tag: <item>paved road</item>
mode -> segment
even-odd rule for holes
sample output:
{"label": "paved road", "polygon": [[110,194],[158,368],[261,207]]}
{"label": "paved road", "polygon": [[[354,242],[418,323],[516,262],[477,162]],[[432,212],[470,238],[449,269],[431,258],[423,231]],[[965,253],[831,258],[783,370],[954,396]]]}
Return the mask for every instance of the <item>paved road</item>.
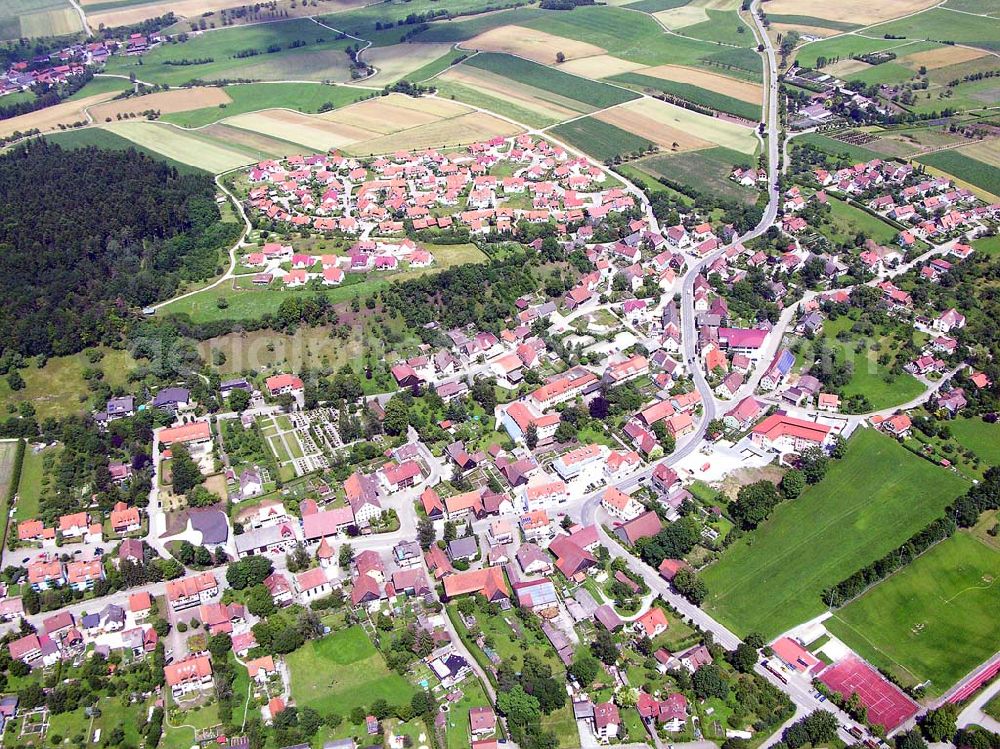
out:
{"label": "paved road", "polygon": [[996,733],[1000,733],[1000,722],[983,711],[983,707],[995,696],[1000,692],[1000,679],[997,679],[983,690],[971,700],[958,716],[957,723],[959,727],[965,727],[971,725],[978,725]]}

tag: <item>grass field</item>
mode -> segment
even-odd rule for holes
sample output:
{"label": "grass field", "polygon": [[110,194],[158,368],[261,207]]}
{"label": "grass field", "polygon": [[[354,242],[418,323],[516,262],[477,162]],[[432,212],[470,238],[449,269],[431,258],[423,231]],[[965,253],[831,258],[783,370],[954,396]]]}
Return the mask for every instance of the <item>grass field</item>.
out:
{"label": "grass field", "polygon": [[[178,86],[194,79],[213,80],[238,78],[264,80],[349,80],[349,58],[344,52],[351,39],[336,40],[337,34],[306,19],[245,26],[237,26],[211,31],[179,44],[164,44],[142,56],[140,68],[135,57],[112,56],[107,63],[106,72],[128,75],[132,71],[144,81]],[[168,61],[203,59],[213,59],[209,63],[189,65],[169,65]],[[260,54],[237,58],[235,54],[254,48]],[[282,50],[272,53],[265,52],[270,45],[279,45]],[[289,48],[295,42],[305,42],[304,46]]]}
{"label": "grass field", "polygon": [[916,159],[920,162],[939,169],[995,195],[1000,194],[1000,169],[985,162],[956,150],[946,150],[922,156]]}
{"label": "grass field", "polygon": [[18,491],[18,500],[15,510],[14,518],[18,521],[38,518],[40,500],[43,488],[44,476],[44,458],[48,454],[57,452],[59,448],[50,448],[37,452],[28,445],[25,451]]}
{"label": "grass field", "polygon": [[739,634],[758,630],[768,639],[823,612],[822,591],[893,549],[937,516],[967,486],[960,478],[910,453],[893,440],[869,429],[861,429],[850,441],[847,457],[832,464],[823,482],[807,488],[798,499],[780,505],[763,525],[726,549],[721,558],[701,573],[711,593],[704,608]]}
{"label": "grass field", "polygon": [[792,144],[809,144],[833,156],[838,157],[846,155],[847,159],[859,162],[884,157],[880,153],[865,147],[848,144],[828,136],[816,133],[808,133],[794,137]]}
{"label": "grass field", "polygon": [[539,18],[547,15],[546,11],[531,7],[527,8],[522,7],[514,9],[483,14],[464,19],[449,21],[439,21],[431,24],[428,30],[421,33],[418,37],[421,42],[444,42],[455,43],[470,39],[491,29],[510,24],[519,24]]}
{"label": "grass field", "polygon": [[203,341],[198,344],[199,351],[208,362],[213,351],[221,351],[226,357],[225,364],[213,368],[223,373],[236,374],[247,369],[277,368],[293,371],[316,367],[339,369],[342,365],[350,363],[362,354],[364,349],[363,330],[352,328],[351,338],[347,341],[332,337],[329,327],[301,328],[291,335],[268,330],[228,334]]}
{"label": "grass field", "polygon": [[169,125],[136,121],[117,121],[100,126],[145,148],[177,161],[195,166],[214,173],[222,172],[252,163],[258,159],[257,155],[245,149],[215,141],[194,131],[187,131]]}
{"label": "grass field", "polygon": [[391,705],[407,704],[416,689],[397,673],[389,671],[381,655],[377,652],[360,626],[354,626],[333,633],[319,640],[309,641],[301,648],[288,655],[286,660],[291,672],[291,693],[299,707],[312,707],[322,714],[333,712],[345,714],[355,707],[368,707],[377,699],[384,699]]}
{"label": "grass field", "polygon": [[845,21],[838,21],[812,16],[807,16],[792,14],[778,14],[767,12],[767,18],[773,24],[783,24],[792,25],[813,26],[830,29],[838,31],[849,31],[860,28],[858,24]]}
{"label": "grass field", "polygon": [[28,367],[19,370],[25,382],[26,387],[18,391],[11,391],[6,379],[0,380],[0,402],[4,407],[25,401],[33,403],[40,421],[49,416],[60,417],[83,410],[89,397],[89,388],[83,377],[84,370],[91,366],[95,366],[104,372],[104,381],[113,387],[125,384],[127,374],[136,364],[127,352],[103,349],[105,357],[96,365],[91,365],[83,353],[49,359],[40,370],[34,360]]}
{"label": "grass field", "polygon": [[187,89],[176,89],[104,103],[90,108],[89,113],[96,122],[120,120],[124,115],[133,114],[137,116],[146,111],[153,110],[166,114],[215,107],[224,107],[232,101],[224,89],[215,87],[195,87]]}
{"label": "grass field", "polygon": [[366,85],[379,86],[405,78],[416,81],[427,77],[427,75],[413,76],[412,73],[441,61],[446,65],[459,54],[446,43],[409,43],[380,47],[374,47],[364,53],[363,59],[377,69],[377,75],[365,80]]}
{"label": "grass field", "polygon": [[0,6],[0,40],[8,40],[72,34],[83,30],[80,18],[67,0],[5,0]]}
{"label": "grass field", "polygon": [[750,204],[756,200],[757,191],[739,185],[729,179],[734,165],[749,163],[747,155],[724,148],[711,148],[686,153],[657,155],[645,158],[634,165],[654,178],[664,177],[695,189],[701,192],[708,191],[720,196]]}
{"label": "grass field", "polygon": [[683,6],[687,4],[689,0],[638,0],[634,2],[627,3],[624,7],[652,14],[666,10]]}
{"label": "grass field", "polygon": [[[685,82],[647,75],[641,71],[621,74],[612,77],[611,80],[643,91],[662,92],[719,111],[730,113],[751,120],[759,120],[761,115],[761,103],[756,104],[733,97],[719,91],[721,87],[709,88],[710,82],[706,80],[706,86],[700,86]],[[723,80],[721,76],[715,76]]]}
{"label": "grass field", "polygon": [[876,26],[865,31],[872,36],[880,36],[889,34],[910,39],[928,39],[961,43],[995,52],[1000,51],[1000,25],[978,16],[941,8],[931,8],[920,13]]}
{"label": "grass field", "polygon": [[600,160],[604,161],[620,156],[643,152],[653,144],[648,140],[611,124],[591,117],[585,117],[556,127],[549,131],[554,135]]}
{"label": "grass field", "polygon": [[904,568],[839,610],[825,624],[827,629],[873,664],[890,672],[903,683],[913,685],[929,680],[927,694],[939,695],[996,651],[996,592],[994,586],[1000,578],[1000,554],[965,532],[959,532],[940,543]]}
{"label": "grass field", "polygon": [[829,201],[831,208],[831,225],[823,227],[821,231],[833,242],[839,243],[851,240],[860,232],[882,245],[888,245],[892,243],[898,233],[897,229],[876,217],[862,210],[851,205],[836,196]]}
{"label": "grass field", "polygon": [[978,417],[972,418],[959,417],[947,423],[954,437],[960,444],[974,452],[988,465],[1000,465],[1000,422],[991,424]]}
{"label": "grass field", "polygon": [[180,172],[205,174],[205,171],[197,167],[168,158],[157,152],[143,147],[121,136],[99,127],[90,127],[81,129],[50,133],[44,138],[67,149],[74,149],[90,147],[95,147],[108,150],[123,150],[134,149],[158,160],[168,163]]}
{"label": "grass field", "polygon": [[839,57],[842,61],[856,55],[904,46],[908,44],[908,40],[890,39],[873,39],[851,34],[846,34],[829,39],[806,44],[797,51],[797,58],[800,64],[806,67],[815,67],[817,58],[824,57],[829,61]]}
{"label": "grass field", "polygon": [[685,28],[684,35],[693,37],[707,41],[748,47],[756,46],[756,37],[749,27],[744,23],[736,11],[705,9],[708,20]]}
{"label": "grass field", "polygon": [[[15,466],[15,461],[18,445],[18,440],[5,440],[0,442],[0,511],[7,512],[5,504]],[[29,452],[26,448],[25,455]],[[5,519],[0,524],[5,523]]]}
{"label": "grass field", "polygon": [[638,97],[636,94],[617,87],[572,75],[535,63],[508,55],[496,53],[483,53],[470,58],[463,64],[498,74],[515,81],[588,104],[592,108],[600,109],[629,101]]}
{"label": "grass field", "polygon": [[366,97],[366,92],[355,89],[318,83],[258,83],[227,86],[223,89],[232,101],[224,105],[162,115],[162,120],[186,127],[199,127],[239,114],[263,109],[286,108],[308,113],[315,113],[326,104],[332,104],[335,109]]}

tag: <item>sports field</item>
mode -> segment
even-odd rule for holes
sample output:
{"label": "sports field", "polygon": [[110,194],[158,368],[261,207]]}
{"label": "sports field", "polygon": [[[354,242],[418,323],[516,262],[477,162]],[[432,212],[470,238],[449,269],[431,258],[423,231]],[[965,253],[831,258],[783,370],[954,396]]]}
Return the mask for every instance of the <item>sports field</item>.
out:
{"label": "sports field", "polygon": [[389,670],[361,627],[355,626],[332,633],[319,640],[308,641],[303,647],[286,656],[291,675],[291,695],[299,707],[311,707],[323,714],[334,712],[342,715],[357,707],[369,707],[376,699],[384,699],[391,705],[408,704],[415,690],[402,676]]}
{"label": "sports field", "polygon": [[914,455],[893,440],[870,429],[861,429],[850,441],[847,457],[833,463],[823,481],[806,489],[798,499],[781,504],[764,524],[726,549],[721,558],[701,572],[710,592],[705,609],[739,634],[758,630],[768,639],[825,611],[820,592],[896,547],[942,513],[943,508],[966,489],[964,480]]}
{"label": "sports field", "polygon": [[826,623],[827,629],[876,666],[888,670],[905,685],[931,681],[926,691],[931,695],[939,695],[996,651],[997,588],[1000,584],[1000,554],[965,532],[960,532],[940,543],[906,567],[838,611]]}

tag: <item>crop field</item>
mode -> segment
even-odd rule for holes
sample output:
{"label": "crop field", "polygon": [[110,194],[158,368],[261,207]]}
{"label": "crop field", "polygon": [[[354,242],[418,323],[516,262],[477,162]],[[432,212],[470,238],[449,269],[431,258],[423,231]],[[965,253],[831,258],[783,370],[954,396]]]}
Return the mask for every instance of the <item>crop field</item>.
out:
{"label": "crop field", "polygon": [[958,532],[838,611],[825,624],[828,630],[876,666],[887,670],[904,684],[911,685],[928,681],[928,695],[939,695],[995,652],[997,594],[994,585],[1000,583],[1000,553],[965,532]]}
{"label": "crop field", "polygon": [[[172,12],[180,19],[199,20],[204,13],[234,6],[231,0],[81,0],[91,26],[97,28],[101,23],[108,27],[136,24],[144,20]],[[284,2],[279,3],[279,8],[290,17],[335,11],[339,9],[359,6],[363,4],[361,0],[318,0],[318,5],[291,7],[290,3]],[[181,20],[168,29],[168,33],[185,32],[191,30],[186,20]],[[266,10],[256,17],[237,20],[243,22],[267,20],[276,16],[268,16]],[[214,26],[211,15],[207,20]]]}
{"label": "crop field", "polygon": [[160,161],[166,162],[183,173],[196,173],[205,174],[204,170],[191,165],[168,158],[157,152],[143,147],[127,139],[100,127],[88,127],[79,129],[54,132],[45,136],[45,139],[67,149],[75,149],[93,146],[98,148],[110,150],[123,150],[134,149]]}
{"label": "crop field", "polygon": [[258,161],[270,158],[280,158],[294,154],[307,155],[316,151],[304,145],[267,136],[260,133],[246,130],[223,123],[215,123],[196,130],[197,135],[206,136],[218,142],[229,144],[249,153]]}
{"label": "crop field", "polygon": [[815,25],[822,26],[824,21],[868,25],[895,18],[924,9],[936,4],[938,0],[896,0],[891,3],[871,3],[864,0],[841,0],[837,2],[829,2],[825,0],[771,0],[766,7],[767,15],[792,15],[815,19]]}
{"label": "crop field", "polygon": [[772,25],[776,24],[796,27],[811,26],[828,31],[851,31],[862,27],[858,24],[852,22],[831,20],[826,18],[820,18],[813,16],[790,14],[771,13],[769,4],[767,16]]}
{"label": "crop field", "polygon": [[558,126],[549,131],[554,136],[567,142],[594,157],[603,161],[630,154],[644,152],[652,145],[651,141],[600,119],[585,117]]}
{"label": "crop field", "polygon": [[149,110],[154,110],[164,113],[182,112],[227,104],[232,101],[224,89],[212,87],[199,87],[187,89],[178,89],[119,100],[91,107],[89,112],[95,121],[100,122],[113,120],[129,113],[137,114]]}
{"label": "crop field", "polygon": [[736,11],[706,9],[708,18],[703,22],[687,26],[684,30],[685,35],[708,41],[747,47],[756,46],[756,38],[750,27],[744,22]]}
{"label": "crop field", "polygon": [[240,129],[260,133],[268,137],[303,145],[315,151],[324,151],[336,148],[341,148],[357,141],[374,137],[377,133],[341,123],[330,122],[317,116],[307,115],[285,110],[266,110],[239,115],[226,120],[226,125]]}
{"label": "crop field", "polygon": [[408,43],[381,47],[373,47],[364,53],[363,59],[377,69],[377,74],[365,80],[366,85],[379,85],[390,84],[402,79],[420,80],[428,76],[411,76],[410,74],[446,56],[448,61],[458,55],[448,43]]}
{"label": "crop field", "polygon": [[251,153],[226,144],[215,142],[192,131],[186,131],[173,126],[137,121],[123,121],[104,124],[100,126],[139,145],[174,160],[217,173],[252,163],[255,159]]}
{"label": "crop field", "polygon": [[887,34],[913,39],[938,39],[943,37],[949,41],[966,44],[995,52],[1000,51],[1000,25],[984,17],[938,8],[931,8],[915,15],[879,25],[866,31],[873,36]]}
{"label": "crop field", "polygon": [[656,144],[662,149],[677,152],[711,147],[713,143],[693,134],[693,128],[681,128],[682,122],[672,120],[672,113],[663,102],[650,99],[642,99],[633,104],[625,105],[600,112],[596,115],[597,119],[633,134],[640,138]]}
{"label": "crop field", "polygon": [[385,135],[369,140],[354,143],[345,148],[345,152],[361,156],[389,153],[400,149],[407,150],[463,146],[496,136],[509,137],[523,132],[522,128],[492,115],[480,112],[470,113]]}
{"label": "crop field", "polygon": [[[337,40],[336,33],[305,19],[217,29],[197,36],[184,43],[161,45],[141,58],[114,56],[107,62],[107,72],[127,75],[133,72],[144,81],[175,86],[197,79],[210,81],[236,78],[264,80],[349,80],[349,59],[344,51],[352,40],[348,39]],[[195,60],[212,60],[197,64],[168,64]],[[265,50],[272,45],[281,46],[280,51],[269,53]],[[248,50],[255,50],[257,54],[247,55]],[[303,45],[292,48],[296,42]]]}
{"label": "crop field", "polygon": [[[438,80],[445,95],[452,93],[448,86],[455,85],[460,87],[457,98],[468,103],[502,112],[527,124],[542,127],[593,111],[594,108],[581,101],[557,93],[515,82],[500,75],[463,65],[457,65],[445,72]],[[474,93],[472,97],[463,94],[462,89]],[[522,113],[519,118],[518,109]]]}
{"label": "crop field", "polygon": [[922,66],[931,70],[984,58],[986,55],[979,51],[971,48],[948,45],[944,45],[930,50],[908,54],[902,59],[903,63],[915,69]]}
{"label": "crop field", "polygon": [[640,70],[641,76],[688,84],[759,106],[763,100],[763,86],[694,68],[674,65],[661,65]]}
{"label": "crop field", "polygon": [[688,4],[687,0],[636,0],[638,1],[626,3],[624,7],[646,13],[653,14],[674,8],[680,7]]}
{"label": "crop field", "polygon": [[698,142],[718,145],[750,156],[757,150],[759,143],[752,129],[721,118],[715,118],[658,100],[645,98],[601,113],[602,120],[606,114],[612,118],[604,120],[621,125],[614,120],[624,117],[644,118],[656,124],[650,126],[650,134],[646,133],[643,128],[629,128],[638,134],[656,142],[664,140],[667,133],[660,129],[665,127],[670,131],[681,131],[690,145],[686,145],[684,140],[677,141],[682,148],[696,148]]}
{"label": "crop field", "polygon": [[757,199],[757,190],[743,187],[729,179],[733,167],[738,164],[746,164],[751,161],[744,154],[724,148],[716,147],[686,153],[654,155],[636,162],[636,166],[643,172],[655,179],[663,177],[690,187],[700,192],[710,191],[718,196],[751,204]]}
{"label": "crop field", "polygon": [[981,149],[968,153],[967,148],[977,149],[977,145],[957,150],[945,150],[922,156],[918,158],[919,162],[941,170],[963,181],[982,189],[993,195],[1000,195],[1000,171],[996,166],[973,156],[981,154],[989,158],[996,159],[995,147],[989,150]]}
{"label": "crop field", "polygon": [[548,12],[533,7],[529,8],[522,7],[513,9],[482,14],[468,18],[446,21],[437,21],[430,25],[429,29],[421,33],[418,38],[422,43],[435,42],[457,43],[470,39],[491,29],[512,24],[521,24],[548,15]]}
{"label": "crop field", "polygon": [[231,101],[223,106],[215,106],[183,112],[164,114],[161,120],[187,127],[200,127],[235,115],[258,110],[277,108],[293,109],[301,112],[314,113],[328,103],[336,109],[366,97],[368,93],[358,89],[317,83],[257,83],[226,86],[222,89]]}
{"label": "crop field", "polygon": [[483,70],[500,75],[519,83],[582,102],[590,107],[598,109],[615,105],[637,98],[636,94],[620,88],[572,75],[509,55],[490,53],[483,53],[470,58],[463,65]]}
{"label": "crop field", "polygon": [[[638,71],[615,76],[610,80],[653,95],[662,92],[711,109],[736,115],[752,121],[760,120],[762,108],[762,90],[758,90],[761,95],[754,104],[722,93],[729,87],[721,84],[717,87],[701,86],[659,77],[652,77],[646,73],[656,68],[646,68]],[[741,84],[746,82],[719,76],[714,76],[723,81]]]}
{"label": "crop field", "polygon": [[83,30],[79,16],[67,0],[5,0],[0,5],[0,40],[72,34]]}
{"label": "crop field", "polygon": [[942,513],[945,506],[965,490],[966,484],[953,474],[914,455],[893,440],[870,429],[861,429],[850,439],[847,457],[833,463],[821,483],[807,488],[798,499],[781,504],[755,532],[729,546],[719,560],[701,572],[710,592],[705,609],[739,634],[758,630],[768,639],[825,611],[820,592],[893,549]]}
{"label": "crop field", "polygon": [[801,65],[808,67],[816,67],[817,59],[822,57],[831,62],[835,59],[846,60],[856,55],[902,47],[912,43],[905,40],[893,39],[873,39],[852,34],[845,34],[829,39],[809,43],[797,50],[797,57]]}
{"label": "crop field", "polygon": [[403,129],[432,123],[439,120],[458,116],[469,113],[469,108],[457,103],[442,99],[421,98],[417,99],[400,94],[393,94],[387,97],[380,97],[366,101],[345,109],[320,115],[321,119],[358,127],[379,134],[387,134]]}
{"label": "crop field", "polygon": [[644,69],[643,65],[609,55],[601,54],[574,60],[568,60],[560,65],[560,70],[588,78],[598,79],[607,78],[624,73]]}
{"label": "crop field", "polygon": [[36,128],[43,132],[59,129],[59,125],[68,125],[86,121],[86,115],[84,110],[88,107],[107,101],[114,96],[110,93],[104,93],[95,95],[82,99],[62,102],[53,106],[0,121],[0,137],[5,137],[19,131],[24,132]]}
{"label": "crop field", "polygon": [[943,7],[966,12],[974,13],[978,13],[991,16],[1000,16],[1000,0],[946,0]]}
{"label": "crop field", "polygon": [[545,65],[555,65],[557,52],[562,52],[566,60],[570,60],[604,54],[605,50],[592,44],[552,35],[542,30],[514,25],[494,28],[460,44],[463,49],[497,53],[506,53],[526,58]]}
{"label": "crop field", "polygon": [[688,4],[683,6],[670,8],[653,14],[665,27],[671,30],[678,30],[686,27],[703,23],[709,20],[708,12],[703,8]]}
{"label": "crop field", "polygon": [[1000,138],[993,138],[979,141],[971,145],[966,146],[959,149],[962,154],[976,159],[996,168],[1000,168]]}

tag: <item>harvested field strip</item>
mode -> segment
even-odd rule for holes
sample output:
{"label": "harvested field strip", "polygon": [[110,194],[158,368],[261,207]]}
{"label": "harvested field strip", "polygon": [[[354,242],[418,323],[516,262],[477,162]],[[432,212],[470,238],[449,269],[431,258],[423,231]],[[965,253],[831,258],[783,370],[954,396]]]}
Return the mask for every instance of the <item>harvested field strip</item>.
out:
{"label": "harvested field strip", "polygon": [[[663,117],[657,116],[650,112],[648,107],[641,110],[619,107],[601,112],[595,116],[601,121],[618,127],[639,137],[654,143],[663,149],[676,151],[691,150],[710,147],[714,144],[702,139],[683,130],[665,123]],[[631,147],[628,151],[639,150]]]}
{"label": "harvested field strip", "polygon": [[946,45],[938,48],[906,55],[899,61],[904,64],[915,69],[923,66],[931,70],[972,61],[990,57],[989,62],[994,63],[994,59],[978,50],[965,47]]}
{"label": "harvested field strip", "polygon": [[629,154],[644,152],[652,145],[651,141],[603,120],[593,117],[586,117],[556,127],[548,131],[554,136],[569,143],[590,155],[602,161]]}
{"label": "harvested field strip", "polygon": [[119,115],[130,113],[139,113],[149,110],[154,110],[164,113],[180,112],[228,104],[232,101],[224,89],[213,87],[199,87],[188,89],[179,89],[109,102],[91,108],[90,113],[94,120],[100,122],[108,118],[114,119]]}
{"label": "harvested field strip", "polygon": [[562,52],[568,60],[599,55],[605,52],[603,48],[588,43],[555,36],[539,29],[512,25],[495,28],[461,43],[462,49],[473,49],[488,52],[513,54],[547,65],[556,64],[556,52]]}
{"label": "harvested field strip", "polygon": [[361,156],[387,153],[397,150],[416,150],[433,147],[460,146],[499,135],[507,137],[523,132],[520,128],[506,121],[485,113],[473,112],[461,116],[402,131],[391,135],[351,144],[344,151]]}
{"label": "harvested field strip", "polygon": [[985,162],[955,150],[945,150],[919,157],[916,161],[940,169],[957,178],[976,186],[994,195],[1000,195],[1000,169]]}
{"label": "harvested field strip", "polygon": [[515,83],[498,75],[464,66],[456,66],[441,77],[442,81],[453,81],[493,97],[500,102],[508,101],[527,110],[534,112],[552,122],[568,119],[579,114],[592,112],[593,108],[582,103],[535,87]]}
{"label": "harvested field strip", "polygon": [[204,170],[190,164],[168,158],[157,152],[139,145],[135,142],[97,126],[63,131],[58,131],[45,135],[45,139],[56,144],[65,149],[73,149],[95,147],[107,150],[124,150],[133,149],[176,168],[179,172],[205,174]]}
{"label": "harvested field strip", "polygon": [[1000,168],[1000,138],[993,138],[995,139],[984,140],[974,144],[960,148],[959,152],[965,155],[984,162],[994,167]]}
{"label": "harvested field strip", "polygon": [[246,152],[201,137],[173,126],[135,121],[106,123],[102,127],[139,145],[175,160],[193,165],[211,172],[216,173],[242,166],[253,162],[254,158]]}
{"label": "harvested field strip", "polygon": [[811,16],[788,14],[777,14],[767,13],[768,20],[774,23],[803,26],[811,26],[840,31],[851,31],[862,27],[858,24],[844,21],[837,21]]}
{"label": "harvested field strip", "polygon": [[567,74],[529,61],[507,55],[491,53],[484,53],[475,56],[466,61],[464,65],[492,72],[521,83],[583,102],[594,108],[603,108],[635,99],[637,95],[617,87]]}
{"label": "harvested field strip", "polygon": [[380,85],[397,81],[404,78],[413,79],[411,73],[440,59],[451,52],[451,45],[447,43],[409,43],[380,47],[374,47],[364,52],[363,59],[379,71],[375,76],[366,80],[364,84]]}
{"label": "harvested field strip", "polygon": [[104,93],[77,100],[67,101],[33,112],[0,121],[0,137],[5,137],[19,131],[25,132],[36,128],[44,132],[57,129],[60,124],[66,125],[87,120],[83,110],[87,107],[92,106],[111,99],[114,94],[110,93]]}
{"label": "harvested field strip", "polygon": [[562,71],[592,79],[608,78],[612,76],[645,68],[641,64],[615,57],[610,55],[602,54],[565,62],[558,67]]}
{"label": "harvested field strip", "polygon": [[763,99],[763,87],[752,83],[689,67],[673,65],[662,65],[643,69],[640,74],[666,80],[689,84],[699,87],[750,103],[760,105]]}
{"label": "harvested field strip", "polygon": [[813,25],[823,26],[824,21],[868,25],[885,21],[922,10],[938,3],[941,0],[896,0],[891,3],[873,3],[868,0],[840,0],[833,2],[826,0],[770,0],[767,5],[767,14],[769,18],[776,16],[800,16],[810,19]]}
{"label": "harvested field strip", "polygon": [[463,85],[452,79],[442,77],[435,80],[439,95],[453,97],[457,100],[471,105],[498,112],[502,111],[509,117],[530,127],[543,128],[554,124],[565,118],[546,116],[532,109],[526,108],[514,103],[512,99],[500,99],[487,93],[479,87],[474,87]]}
{"label": "harvested field strip", "polygon": [[685,83],[645,76],[643,71],[616,76],[611,80],[651,93],[662,92],[711,109],[736,115],[754,121],[759,120],[761,113],[761,103],[753,104],[719,93],[714,90]]}
{"label": "harvested field strip", "polygon": [[[410,127],[414,127],[438,121],[441,117],[432,113],[411,110],[380,99],[376,99],[337,111],[318,116],[318,118],[326,121],[359,128],[380,134],[386,134]],[[467,111],[463,106],[462,112]]]}
{"label": "harvested field strip", "polygon": [[[753,130],[722,119],[708,116],[654,99],[642,99],[608,111],[614,121],[631,116],[640,116],[654,120],[657,124],[681,131],[685,140],[691,143],[707,141],[748,155],[754,153],[758,146],[758,142]],[[636,131],[652,140],[657,140],[641,131]],[[693,145],[681,147],[699,147]]]}
{"label": "harvested field strip", "polygon": [[673,30],[677,30],[705,22],[709,20],[709,16],[704,8],[697,7],[689,5],[676,7],[653,14],[655,18],[661,22],[666,28]]}
{"label": "harvested field strip", "polygon": [[296,154],[306,155],[311,153],[315,150],[305,145],[271,137],[224,123],[216,123],[197,130],[199,134],[205,135],[224,143],[230,143],[243,149],[247,149],[259,153],[261,159],[280,157]]}
{"label": "harvested field strip", "polygon": [[652,14],[682,6],[687,4],[687,0],[637,0],[639,1],[626,3],[624,6],[630,9]]}
{"label": "harvested field strip", "polygon": [[227,124],[295,143],[300,143],[313,149],[319,151],[343,147],[357,141],[376,137],[381,133],[341,123],[330,122],[321,118],[282,110],[268,110],[261,112],[244,114],[227,120]]}

